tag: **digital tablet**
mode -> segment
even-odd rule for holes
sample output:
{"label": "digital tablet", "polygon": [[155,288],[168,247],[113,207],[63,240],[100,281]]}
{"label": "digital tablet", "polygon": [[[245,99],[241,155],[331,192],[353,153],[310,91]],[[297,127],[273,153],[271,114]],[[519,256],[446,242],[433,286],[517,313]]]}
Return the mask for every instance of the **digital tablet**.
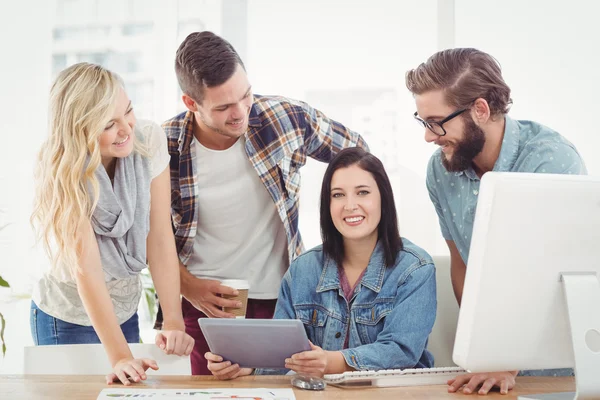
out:
{"label": "digital tablet", "polygon": [[219,355],[225,360],[238,364],[242,367],[255,368],[285,368],[285,359],[299,352],[310,350],[310,345],[303,324],[300,320],[245,319],[205,318],[199,318],[199,324],[212,353]]}

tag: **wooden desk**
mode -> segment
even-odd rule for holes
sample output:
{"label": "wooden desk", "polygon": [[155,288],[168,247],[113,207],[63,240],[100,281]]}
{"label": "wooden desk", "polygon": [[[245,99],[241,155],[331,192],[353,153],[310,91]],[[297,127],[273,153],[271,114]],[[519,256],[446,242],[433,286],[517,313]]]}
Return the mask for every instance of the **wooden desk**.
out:
{"label": "wooden desk", "polygon": [[[109,387],[105,384],[102,376],[19,376],[0,375],[0,399],[33,399],[37,400],[56,399],[83,399],[95,400],[102,389]],[[296,399],[346,399],[350,400],[359,399],[364,400],[385,398],[396,399],[448,399],[467,398],[463,393],[448,394],[446,385],[435,386],[353,389],[341,389],[329,385],[325,391],[319,392],[305,391],[294,388]],[[176,389],[235,387],[248,388],[288,388],[290,380],[288,376],[256,376],[239,378],[232,381],[218,381],[211,377],[188,376],[174,377],[153,376],[141,384],[131,385],[134,387],[147,388]],[[518,377],[516,387],[507,395],[501,395],[496,391],[484,398],[516,399],[518,395],[525,394],[569,391],[574,391],[574,377]],[[469,397],[474,399],[483,397]]]}

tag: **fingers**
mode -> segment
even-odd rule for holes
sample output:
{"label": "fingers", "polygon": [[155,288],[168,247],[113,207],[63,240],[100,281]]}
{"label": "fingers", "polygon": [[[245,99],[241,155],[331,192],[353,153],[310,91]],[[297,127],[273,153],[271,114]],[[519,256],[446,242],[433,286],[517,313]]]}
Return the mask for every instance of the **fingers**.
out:
{"label": "fingers", "polygon": [[507,394],[508,394],[509,389],[513,388],[509,385],[509,381],[505,379],[506,380],[502,380],[500,386],[500,393],[504,395]]}
{"label": "fingers", "polygon": [[135,363],[131,363],[124,366],[123,365],[122,371],[126,373],[134,382],[139,382],[142,380],[139,373],[137,371],[135,367]]}
{"label": "fingers", "polygon": [[237,363],[232,365],[230,361],[223,361],[222,357],[207,351],[204,356],[208,362],[207,366],[213,375],[219,379],[225,380],[234,378],[240,375],[249,375],[253,370],[247,368],[241,369]]}
{"label": "fingers", "polygon": [[222,362],[223,360],[223,358],[221,356],[214,354],[210,352],[206,352],[204,356],[207,361],[218,362]]}
{"label": "fingers", "polygon": [[472,375],[470,374],[466,374],[464,375],[460,375],[455,378],[448,381],[449,386],[447,391],[452,393],[455,392],[459,389],[467,382],[471,379]]}
{"label": "fingers", "polygon": [[320,360],[316,359],[310,360],[296,360],[289,358],[285,360],[285,364],[290,366],[295,365],[293,366],[313,367],[318,366],[323,364],[324,363]]}
{"label": "fingers", "polygon": [[185,356],[189,356],[192,352],[195,344],[195,341],[191,336],[187,335],[190,339],[189,341],[188,339],[188,343],[184,353]]}
{"label": "fingers", "polygon": [[158,332],[156,336],[155,337],[155,343],[160,349],[164,350],[166,346],[166,339],[162,332]]}
{"label": "fingers", "polygon": [[219,283],[215,288],[214,293],[219,294],[232,296],[236,296],[240,293],[235,289],[231,287],[222,285]]}
{"label": "fingers", "polygon": [[195,341],[192,337],[183,331],[175,330],[165,330],[157,334],[155,341],[158,346],[167,354],[174,354],[178,356],[188,355],[192,352]]}
{"label": "fingers", "polygon": [[[305,351],[291,355],[291,359],[295,361],[306,360],[312,360],[320,358],[322,356],[322,352],[314,350],[309,350],[311,351]],[[317,349],[319,349],[320,350],[321,349],[317,347]]]}
{"label": "fingers", "polygon": [[483,395],[488,394],[490,390],[499,386],[501,394],[507,394],[514,386],[515,380],[514,375],[510,372],[499,372],[497,373],[491,373],[469,374],[461,375],[448,381],[448,392],[455,392],[463,387],[462,391],[466,394],[474,393],[480,385],[481,386],[477,394]]}
{"label": "fingers", "polygon": [[492,374],[484,373],[472,375],[470,381],[464,385],[463,389],[463,393],[468,394],[474,393],[481,384],[482,386],[478,394],[487,394],[492,387],[494,387],[499,380],[497,377]]}
{"label": "fingers", "polygon": [[[131,364],[132,367],[135,371],[141,380],[145,380],[146,378],[146,372],[145,374],[146,369],[143,364],[144,363],[139,363],[135,362]],[[138,380],[133,379],[137,382],[140,380]]]}
{"label": "fingers", "polygon": [[497,381],[495,378],[489,378],[484,381],[484,382],[478,392],[478,394],[483,395],[487,394],[492,388],[496,385]]}
{"label": "fingers", "polygon": [[146,370],[149,368],[153,369],[154,370],[158,370],[159,368],[157,363],[155,360],[147,358],[143,358],[142,360],[141,358],[142,365],[145,371]]}
{"label": "fingers", "polygon": [[211,297],[211,303],[215,305],[217,308],[221,308],[225,307],[230,308],[239,308],[243,305],[240,301],[232,299],[229,299],[217,296],[213,296],[215,298]]}
{"label": "fingers", "polygon": [[245,376],[252,375],[252,374],[254,370],[253,368],[241,368],[239,372],[236,376],[237,377],[241,376]]}
{"label": "fingers", "polygon": [[200,307],[196,305],[194,306],[204,313],[207,317],[212,318],[235,318],[234,314],[224,312],[221,308],[213,304],[204,301]]}
{"label": "fingers", "polygon": [[218,362],[213,362],[209,361],[207,366],[213,375],[219,379],[224,380],[235,378],[240,371],[239,364],[234,364],[232,365],[230,361]]}
{"label": "fingers", "polygon": [[485,381],[486,377],[485,376],[477,375],[473,375],[470,380],[470,381],[465,384],[463,388],[463,393],[468,394],[473,393],[480,384]]}
{"label": "fingers", "polygon": [[113,380],[117,379],[117,375],[115,373],[111,373],[105,376],[106,382],[109,386],[110,385],[115,381]]}
{"label": "fingers", "polygon": [[[219,379],[226,380],[232,379],[236,377],[237,377],[240,372],[240,368],[239,364],[233,364],[226,368],[222,369],[218,375],[216,375]],[[231,364],[228,360],[226,363]]]}
{"label": "fingers", "polygon": [[220,308],[215,307],[214,305],[210,305],[210,311],[212,315],[213,318],[235,318],[235,315],[224,311]]}
{"label": "fingers", "polygon": [[119,369],[113,373],[118,377],[118,379],[123,385],[128,386],[131,384],[128,378],[123,370]]}
{"label": "fingers", "polygon": [[[169,331],[167,335],[166,336],[166,346],[164,350],[165,354],[173,354],[175,349],[176,349],[178,342],[178,336],[175,331]],[[165,334],[165,332],[162,333]]]}
{"label": "fingers", "polygon": [[322,376],[326,368],[326,361],[322,350],[315,346],[318,350],[307,351],[295,354],[291,357],[285,360],[285,367],[299,373],[314,376]]}
{"label": "fingers", "polygon": [[149,367],[157,371],[158,367],[155,360],[149,359],[135,359],[119,362],[113,367],[113,372],[105,376],[107,384],[111,384],[117,380],[121,382],[122,384],[127,386],[131,384],[131,379],[135,382],[139,382],[147,378],[146,371]]}
{"label": "fingers", "polygon": [[230,361],[224,361],[220,362],[212,362],[208,363],[208,369],[215,375],[220,375],[222,374],[229,369],[232,365]]}

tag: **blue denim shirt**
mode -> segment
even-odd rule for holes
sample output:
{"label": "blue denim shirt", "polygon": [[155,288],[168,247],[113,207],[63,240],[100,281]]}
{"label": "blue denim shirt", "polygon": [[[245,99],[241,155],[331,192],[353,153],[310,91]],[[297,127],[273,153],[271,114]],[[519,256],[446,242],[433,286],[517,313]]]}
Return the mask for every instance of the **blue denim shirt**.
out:
{"label": "blue denim shirt", "polygon": [[[505,129],[500,153],[492,171],[567,174],[588,174],[584,162],[573,144],[556,132],[540,124],[531,121],[515,120],[505,115]],[[448,172],[443,165],[441,159],[441,152],[439,148],[431,158],[428,165],[426,184],[431,198],[439,218],[439,222],[443,237],[454,242],[463,260],[467,265],[474,220],[478,198],[480,179],[472,167],[460,172]]]}
{"label": "blue denim shirt", "polygon": [[[403,238],[404,247],[397,257],[395,265],[386,268],[382,244],[378,243],[373,253],[363,278],[357,285],[350,306],[345,299],[338,275],[337,264],[323,253],[322,246],[318,246],[296,258],[283,278],[275,312],[274,319],[300,319],[304,324],[308,339],[325,350],[341,351],[347,364],[357,370],[375,370],[396,368],[433,367],[433,357],[426,349],[428,338],[434,323],[437,309],[435,271],[431,257],[422,249]],[[282,373],[282,370],[256,370],[255,374]],[[348,349],[342,348],[350,325]]]}

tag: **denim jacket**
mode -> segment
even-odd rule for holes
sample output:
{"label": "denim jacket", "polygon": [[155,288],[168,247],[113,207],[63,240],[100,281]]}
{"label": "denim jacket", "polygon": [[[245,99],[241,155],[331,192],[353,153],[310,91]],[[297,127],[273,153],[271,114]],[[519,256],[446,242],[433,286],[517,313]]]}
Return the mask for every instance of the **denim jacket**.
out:
{"label": "denim jacket", "polygon": [[[345,299],[338,275],[337,264],[323,253],[322,246],[318,246],[296,258],[283,278],[275,312],[274,319],[300,319],[304,324],[308,339],[325,350],[341,351],[347,364],[357,370],[371,370],[433,367],[433,356],[426,349],[428,338],[435,320],[437,307],[436,294],[435,268],[431,257],[422,249],[403,238],[404,248],[398,255],[394,265],[386,268],[382,243],[377,244],[362,279],[356,288],[350,306]],[[256,374],[282,373],[282,370],[256,370]],[[348,348],[343,349],[348,328],[350,324]]]}

